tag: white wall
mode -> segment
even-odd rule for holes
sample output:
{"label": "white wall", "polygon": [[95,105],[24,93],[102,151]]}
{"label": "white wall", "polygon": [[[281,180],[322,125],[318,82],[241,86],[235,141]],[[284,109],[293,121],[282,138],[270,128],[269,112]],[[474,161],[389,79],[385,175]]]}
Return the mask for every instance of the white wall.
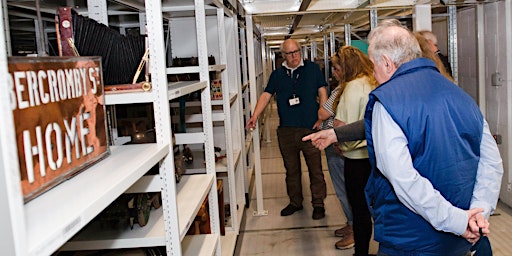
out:
{"label": "white wall", "polygon": [[471,8],[457,12],[457,39],[458,43],[457,47],[458,51],[457,55],[458,61],[458,82],[459,86],[472,96],[475,101],[480,104],[478,100],[478,60],[477,49],[476,16],[476,8]]}
{"label": "white wall", "polygon": [[[503,162],[505,172],[503,178],[500,196],[500,200],[512,207],[512,192],[507,189],[512,180],[509,170],[511,166],[510,146],[509,134],[511,119],[511,110],[512,98],[509,97],[512,84],[511,78],[507,78],[507,73],[512,67],[507,67],[507,39],[506,35],[512,33],[512,25],[506,25],[505,18],[506,5],[510,5],[511,1],[501,1],[484,5],[484,20],[485,76],[485,96],[486,111],[485,115],[493,134],[500,134],[502,138],[502,144],[498,146]],[[458,12],[457,18],[459,73],[459,84],[477,100],[478,86],[477,59],[477,47],[476,8],[463,10]],[[503,81],[501,86],[491,86],[491,74],[498,72],[503,76]]]}
{"label": "white wall", "polygon": [[[507,67],[507,43],[511,44],[512,42],[507,42],[506,33],[512,33],[510,25],[506,26],[505,17],[505,4],[510,5],[510,1],[502,1],[484,5],[485,35],[486,43],[485,48],[486,64],[485,77],[486,85],[486,115],[492,132],[501,135],[503,143],[498,146],[500,150],[504,165],[505,173],[503,177],[502,187],[500,195],[501,200],[512,207],[512,191],[507,191],[507,187],[512,181],[510,177],[510,149],[509,139],[507,134],[509,129],[512,129],[509,125],[510,114],[507,109],[508,105],[512,104],[512,99],[507,98],[508,91],[512,85],[510,78],[506,78],[507,70],[512,67]],[[491,75],[496,72],[500,72],[505,80],[501,86],[491,86]]]}

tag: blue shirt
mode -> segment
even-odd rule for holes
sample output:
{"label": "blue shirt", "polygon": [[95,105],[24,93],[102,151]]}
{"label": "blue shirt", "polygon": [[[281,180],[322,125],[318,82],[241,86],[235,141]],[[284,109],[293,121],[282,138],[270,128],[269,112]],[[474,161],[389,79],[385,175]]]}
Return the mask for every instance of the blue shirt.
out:
{"label": "blue shirt", "polygon": [[[284,66],[273,71],[265,88],[265,92],[275,95],[280,122],[280,127],[286,127],[305,128],[312,129],[315,123],[318,119],[318,113],[319,105],[317,101],[318,89],[327,85],[323,75],[318,64],[308,61],[304,61],[304,65],[299,67],[292,71]],[[294,105],[290,105],[290,99],[298,97],[299,103]]]}

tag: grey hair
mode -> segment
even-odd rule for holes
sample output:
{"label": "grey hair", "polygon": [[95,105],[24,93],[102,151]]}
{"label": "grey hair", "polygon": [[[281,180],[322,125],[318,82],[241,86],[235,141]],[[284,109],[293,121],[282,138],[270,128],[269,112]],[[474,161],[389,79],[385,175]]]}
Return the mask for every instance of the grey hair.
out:
{"label": "grey hair", "polygon": [[397,21],[389,20],[390,21],[384,20],[374,29],[370,33],[368,37],[369,45],[369,52],[372,58],[376,63],[376,64],[381,62],[384,54],[394,63],[396,67],[402,66],[402,64],[422,56],[421,49],[418,42],[413,33]]}

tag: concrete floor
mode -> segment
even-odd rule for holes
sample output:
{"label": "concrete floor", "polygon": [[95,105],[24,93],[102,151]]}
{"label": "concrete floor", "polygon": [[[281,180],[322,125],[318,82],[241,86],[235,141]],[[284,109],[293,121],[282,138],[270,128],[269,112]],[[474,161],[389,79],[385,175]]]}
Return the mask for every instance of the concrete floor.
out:
{"label": "concrete floor", "polygon": [[[250,207],[246,209],[244,220],[241,227],[235,255],[245,256],[260,255],[270,256],[275,255],[317,255],[328,256],[332,255],[343,256],[353,255],[354,249],[336,250],[334,244],[340,239],[334,236],[334,230],[345,225],[346,219],[333,189],[324,155],[322,163],[327,184],[327,198],[325,199],[326,217],[320,220],[315,220],[311,218],[312,213],[311,198],[309,187],[309,179],[306,166],[303,161],[303,175],[304,209],[290,216],[281,217],[280,212],[289,202],[286,192],[285,181],[285,171],[278,147],[275,128],[278,124],[277,114],[274,107],[268,122],[270,129],[270,142],[265,138],[261,144],[262,187],[263,199],[263,209],[257,209],[255,189],[251,190],[251,202]],[[508,256],[512,255],[512,212],[509,206],[499,203],[495,216],[491,216],[491,233],[490,238],[495,256]],[[370,246],[370,253],[377,253],[378,243],[372,240]],[[257,211],[268,210],[268,216],[252,216]]]}

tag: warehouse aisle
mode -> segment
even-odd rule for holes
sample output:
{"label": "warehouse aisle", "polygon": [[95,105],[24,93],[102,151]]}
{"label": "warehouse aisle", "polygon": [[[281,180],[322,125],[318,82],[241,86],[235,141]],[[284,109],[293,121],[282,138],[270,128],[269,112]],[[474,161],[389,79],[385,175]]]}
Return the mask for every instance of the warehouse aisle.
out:
{"label": "warehouse aisle", "polygon": [[[336,250],[334,244],[340,239],[334,236],[334,230],[345,225],[346,220],[334,190],[327,168],[326,157],[322,153],[322,166],[327,184],[327,196],[325,200],[326,218],[318,220],[312,220],[311,194],[309,187],[309,178],[304,160],[302,169],[303,173],[302,179],[304,197],[303,210],[286,217],[280,216],[280,211],[290,202],[286,193],[285,178],[285,171],[278,145],[276,131],[278,120],[276,108],[273,104],[269,120],[271,143],[261,141],[261,156],[263,201],[264,209],[268,211],[268,216],[252,216],[256,208],[256,193],[254,188],[251,192],[251,203],[250,208],[246,209],[245,220],[241,228],[235,255],[245,256],[250,255],[263,255],[267,256],[276,255],[317,255],[328,256],[333,255],[346,256],[354,254],[354,249],[342,250]],[[373,247],[376,253],[377,247],[376,243]]]}
{"label": "warehouse aisle", "polygon": [[[326,218],[314,221],[311,217],[312,213],[311,198],[309,187],[309,179],[305,162],[303,162],[303,172],[304,210],[297,212],[291,216],[281,217],[280,212],[288,203],[285,184],[285,172],[277,141],[276,130],[278,119],[274,104],[269,120],[271,143],[261,141],[261,155],[263,198],[264,210],[268,210],[268,216],[252,216],[256,208],[256,194],[253,188],[251,192],[251,205],[246,210],[244,221],[241,227],[235,254],[241,256],[263,255],[268,256],[295,255],[350,256],[354,254],[354,249],[342,250],[335,249],[334,244],[340,239],[334,236],[334,230],[345,225],[346,219],[334,191],[327,167],[325,156],[322,156],[322,165],[327,185],[327,196],[325,200]],[[505,256],[512,255],[512,234],[508,231],[512,230],[512,208],[500,203],[495,215],[491,217],[491,233],[490,238],[495,256]],[[372,240],[370,247],[370,253],[377,253],[378,244]]]}

